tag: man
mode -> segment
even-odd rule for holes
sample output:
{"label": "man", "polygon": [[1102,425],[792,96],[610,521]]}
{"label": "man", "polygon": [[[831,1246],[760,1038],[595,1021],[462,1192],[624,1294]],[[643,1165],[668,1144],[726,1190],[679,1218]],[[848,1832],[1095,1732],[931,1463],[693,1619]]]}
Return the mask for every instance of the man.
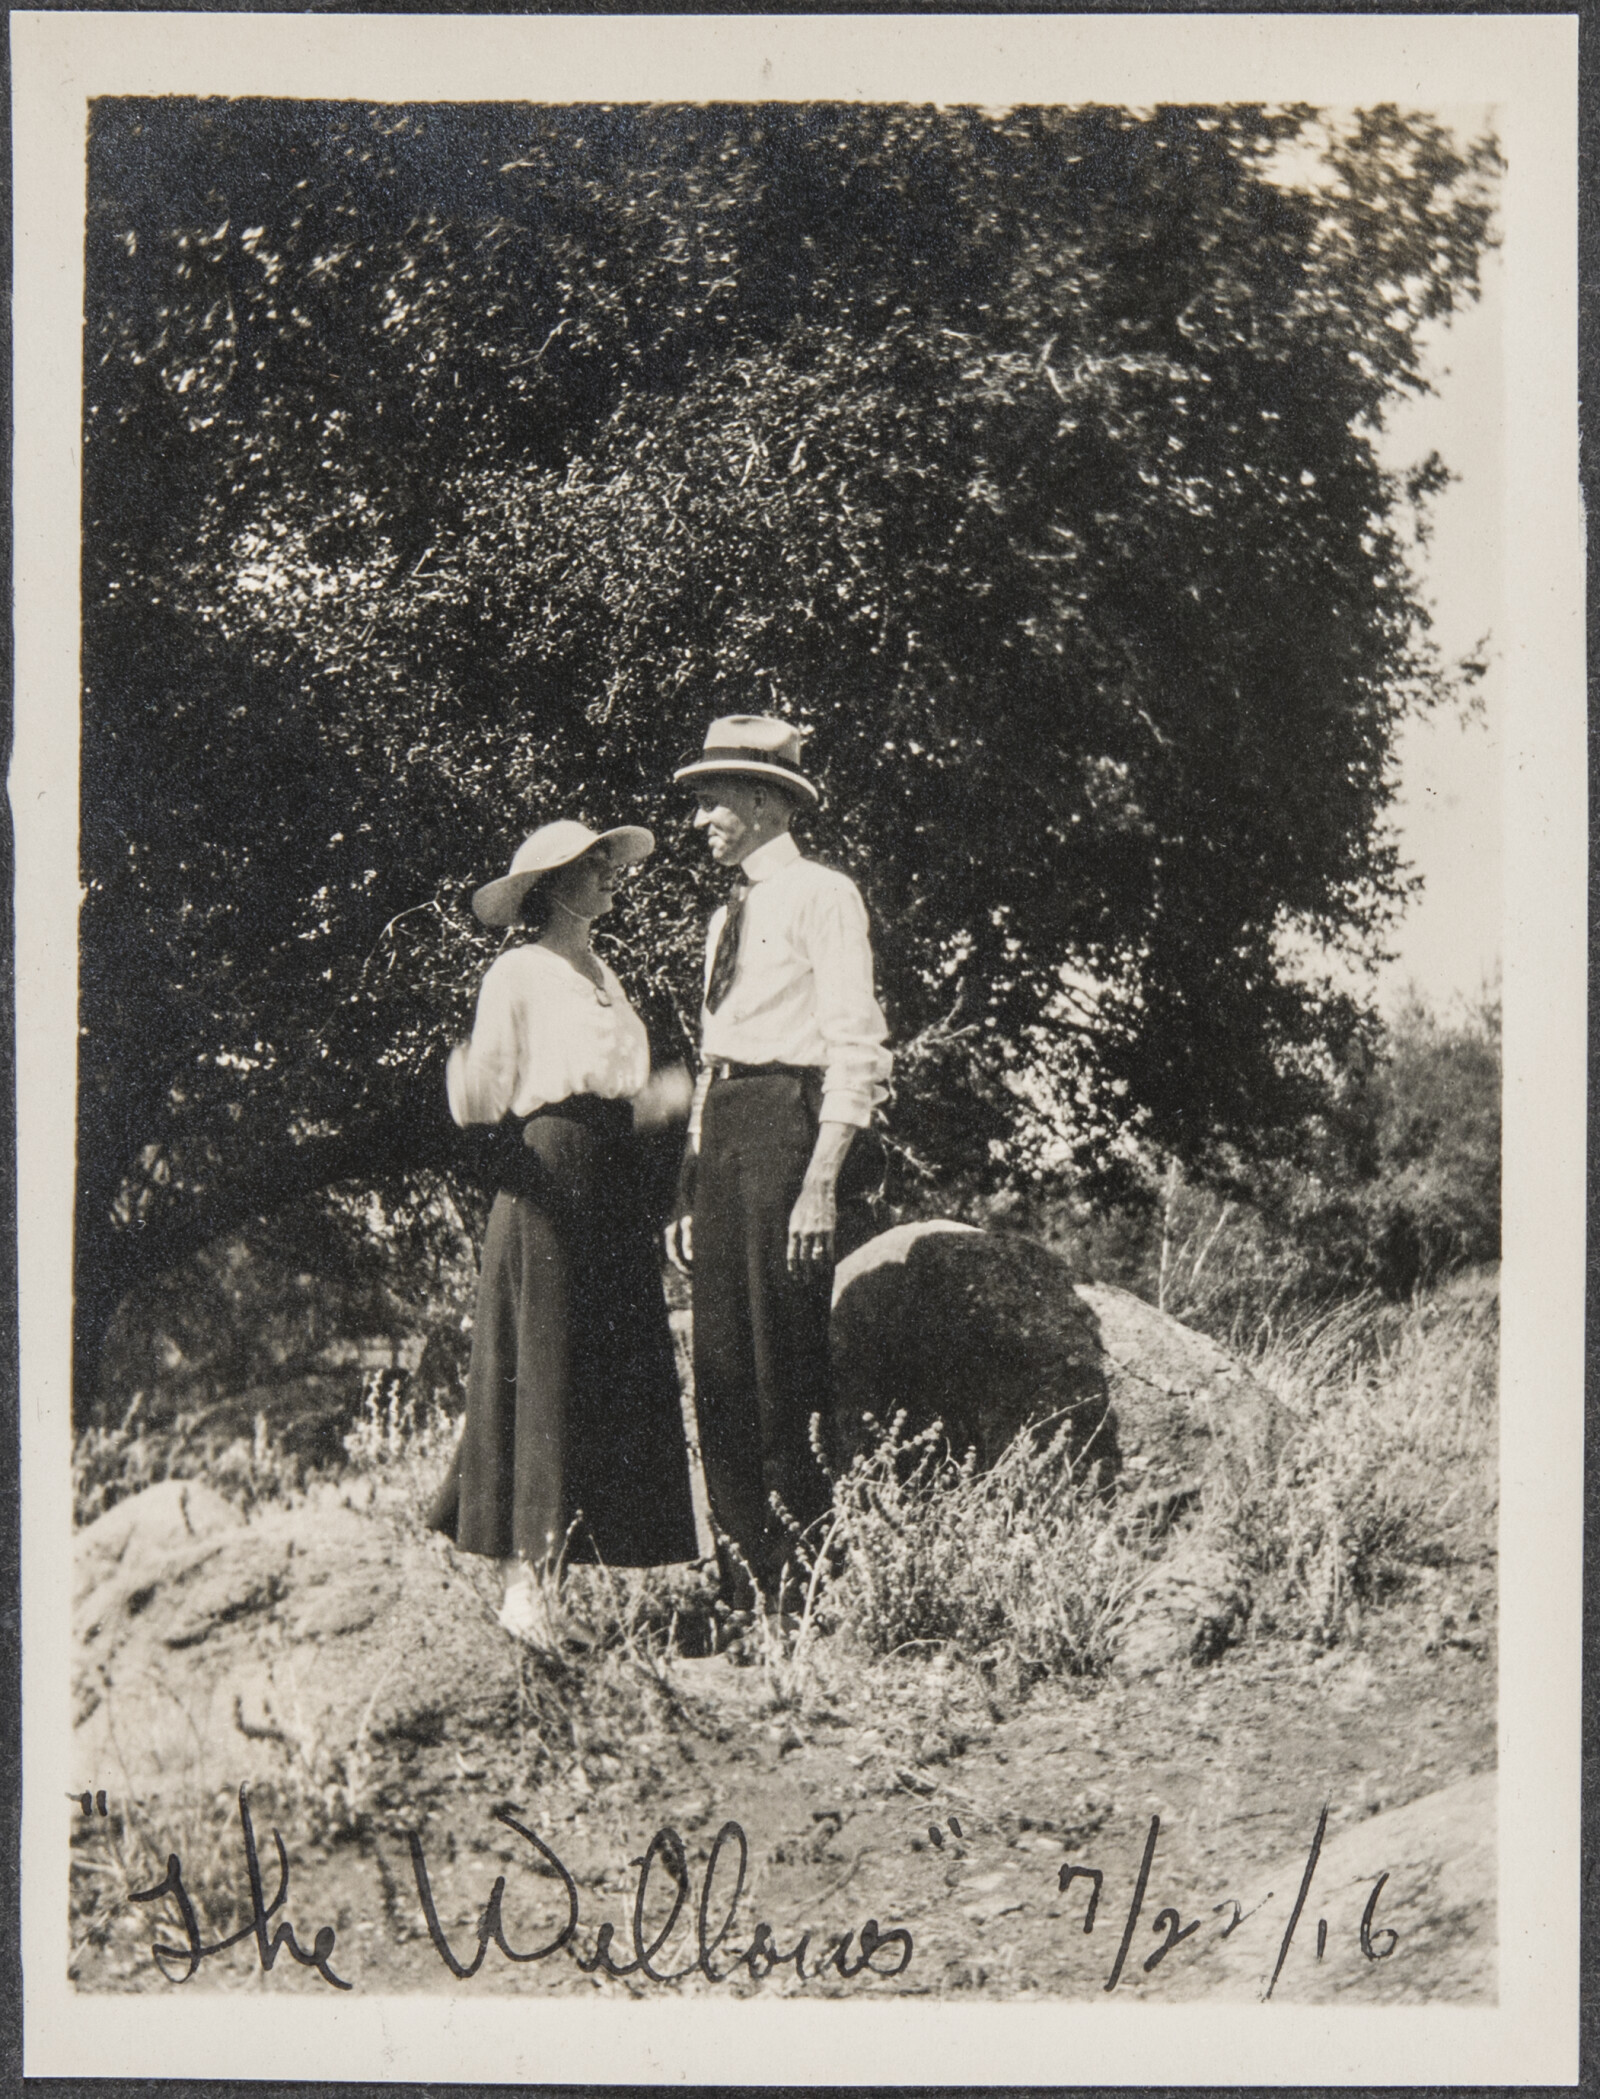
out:
{"label": "man", "polygon": [[839,1235],[865,1237],[840,1171],[884,1091],[890,1068],[884,1017],[876,998],[867,917],[859,892],[844,874],[803,857],[789,827],[797,812],[820,804],[819,791],[801,770],[800,731],[769,716],[730,716],[711,723],[702,752],[674,773],[698,795],[696,820],[718,865],[738,871],[728,902],[713,915],[708,933],[702,1020],[702,1068],[693,1103],[679,1215],[667,1234],[669,1254],[694,1274],[694,1362],[702,1454],[716,1527],[736,1544],[770,1604],[777,1601],[790,1542],[770,1496],[804,1527],[826,1510],[831,1488],[811,1446],[810,1420],[829,1408],[828,1322]]}

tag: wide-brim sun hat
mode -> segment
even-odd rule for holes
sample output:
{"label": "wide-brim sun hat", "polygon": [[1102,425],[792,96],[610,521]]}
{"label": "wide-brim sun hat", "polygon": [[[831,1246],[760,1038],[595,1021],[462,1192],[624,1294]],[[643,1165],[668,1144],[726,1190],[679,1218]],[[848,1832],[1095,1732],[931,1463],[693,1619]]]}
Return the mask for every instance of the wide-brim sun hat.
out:
{"label": "wide-brim sun hat", "polygon": [[480,887],[473,895],[472,908],[479,921],[488,927],[507,927],[518,922],[527,892],[549,873],[574,862],[600,844],[611,845],[616,864],[633,866],[652,854],[656,842],[652,833],[642,826],[623,825],[598,833],[579,820],[561,819],[540,827],[518,847],[507,874]]}
{"label": "wide-brim sun hat", "polygon": [[674,782],[689,783],[714,775],[740,775],[777,782],[799,793],[814,806],[821,803],[820,791],[801,769],[802,730],[775,717],[737,715],[715,719],[707,730],[703,750],[684,761],[674,772]]}

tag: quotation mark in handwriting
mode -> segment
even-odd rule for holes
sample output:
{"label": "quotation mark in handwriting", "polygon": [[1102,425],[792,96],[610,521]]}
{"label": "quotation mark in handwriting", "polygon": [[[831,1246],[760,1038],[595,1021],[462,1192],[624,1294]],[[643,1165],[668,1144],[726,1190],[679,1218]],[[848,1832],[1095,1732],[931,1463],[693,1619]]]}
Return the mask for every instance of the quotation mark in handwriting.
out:
{"label": "quotation mark in handwriting", "polygon": [[109,1815],[106,1792],[101,1790],[96,1792],[85,1791],[79,1794],[67,1796],[77,1800],[82,1814],[86,1819],[96,1813],[103,1818]]}

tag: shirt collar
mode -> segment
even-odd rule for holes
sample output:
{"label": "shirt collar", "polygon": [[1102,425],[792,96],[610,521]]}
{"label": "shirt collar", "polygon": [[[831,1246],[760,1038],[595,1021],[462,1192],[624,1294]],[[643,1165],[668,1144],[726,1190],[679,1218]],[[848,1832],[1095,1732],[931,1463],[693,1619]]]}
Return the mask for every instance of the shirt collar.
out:
{"label": "shirt collar", "polygon": [[747,882],[758,883],[779,872],[801,857],[800,850],[791,833],[785,830],[751,852],[740,865],[739,872]]}

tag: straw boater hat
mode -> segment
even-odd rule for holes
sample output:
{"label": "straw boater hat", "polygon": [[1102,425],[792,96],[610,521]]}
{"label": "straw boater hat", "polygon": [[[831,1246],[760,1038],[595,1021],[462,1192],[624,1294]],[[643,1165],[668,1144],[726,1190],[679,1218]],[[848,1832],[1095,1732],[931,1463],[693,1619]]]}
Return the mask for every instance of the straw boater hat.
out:
{"label": "straw boater hat", "polygon": [[627,866],[643,861],[654,849],[655,839],[649,830],[639,826],[619,826],[598,834],[580,821],[564,819],[544,825],[525,840],[515,853],[508,874],[477,889],[472,899],[473,910],[484,926],[505,927],[517,923],[527,891],[551,872],[577,860],[598,844],[612,843],[614,863]]}
{"label": "straw boater hat", "polygon": [[799,793],[814,806],[821,802],[820,790],[800,769],[802,731],[791,724],[773,717],[737,715],[716,719],[709,727],[701,753],[683,763],[674,773],[675,782],[693,781],[706,776],[734,774],[775,781]]}

